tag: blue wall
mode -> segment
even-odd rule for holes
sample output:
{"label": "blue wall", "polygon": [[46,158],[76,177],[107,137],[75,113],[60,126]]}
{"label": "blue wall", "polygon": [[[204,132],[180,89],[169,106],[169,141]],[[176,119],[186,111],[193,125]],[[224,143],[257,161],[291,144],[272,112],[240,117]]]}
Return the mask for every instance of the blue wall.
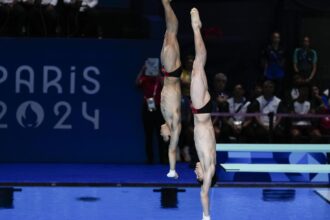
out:
{"label": "blue wall", "polygon": [[[135,79],[146,57],[158,57],[161,45],[159,41],[125,40],[77,40],[55,39],[51,40],[41,39],[0,39],[0,162],[92,162],[135,163],[144,161],[143,131],[140,114],[141,95],[135,86]],[[87,104],[87,115],[83,113],[83,103]],[[99,114],[99,119],[93,119],[94,113]],[[63,123],[58,124],[61,118],[65,119]]]}

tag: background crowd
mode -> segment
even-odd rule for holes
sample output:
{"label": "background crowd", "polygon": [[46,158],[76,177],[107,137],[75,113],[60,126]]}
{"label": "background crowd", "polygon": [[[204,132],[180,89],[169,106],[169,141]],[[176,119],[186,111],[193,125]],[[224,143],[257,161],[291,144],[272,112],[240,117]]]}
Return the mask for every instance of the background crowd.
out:
{"label": "background crowd", "polygon": [[[214,113],[232,113],[232,116],[215,115],[212,117],[218,143],[242,142],[244,143],[278,142],[278,143],[320,143],[329,141],[330,117],[310,118],[302,115],[310,114],[329,114],[328,49],[327,49],[327,31],[315,28],[315,24],[325,27],[323,15],[330,14],[327,4],[317,5],[317,1],[234,1],[229,3],[212,0],[198,3],[206,23],[203,31],[208,46],[209,57],[206,71],[208,73],[210,95],[212,95]],[[126,9],[120,12],[109,9],[104,13],[105,6],[99,0],[0,0],[0,37],[105,37],[160,39],[163,37],[162,2],[152,0],[125,1],[129,3]],[[150,76],[145,74],[145,69],[142,69],[136,84],[142,89],[144,98],[142,112],[148,161],[153,162],[153,141],[155,133],[159,148],[160,162],[167,162],[167,146],[159,136],[159,127],[164,121],[159,110],[160,94],[163,85],[160,76]],[[182,58],[184,69],[181,78],[182,85],[182,128],[180,143],[181,154],[179,157],[183,160],[190,161],[193,154],[190,152],[194,150],[193,119],[190,108],[190,80],[192,65],[194,59],[190,44],[190,25],[180,25],[179,41],[183,47]],[[183,24],[189,22],[185,13],[192,4],[188,0],[174,2],[180,22]],[[269,43],[261,51],[259,47],[267,41],[265,36],[272,30],[280,30],[284,37],[278,31],[271,34]],[[301,118],[280,117],[276,113],[294,113],[302,116]],[[153,96],[156,107],[151,112],[147,100]],[[244,113],[261,113],[266,115],[248,117]],[[302,33],[309,33],[319,41],[308,36],[298,40]],[[275,113],[273,117],[270,118],[268,113]],[[317,50],[312,45],[318,43]]]}
{"label": "background crowd", "polygon": [[[291,60],[287,59],[287,52],[282,46],[280,33],[274,32],[271,36],[269,44],[260,53],[260,64],[262,68],[262,77],[253,83],[254,87],[248,89],[245,82],[235,83],[232,88],[228,88],[228,74],[220,73],[214,74],[213,78],[209,79],[209,88],[213,103],[213,124],[218,143],[327,143],[330,139],[330,118],[325,116],[330,115],[330,107],[329,88],[320,88],[315,78],[317,73],[318,55],[317,51],[311,48],[311,37],[305,36],[301,42],[301,46],[291,52],[292,56]],[[137,79],[137,85],[142,89],[144,97],[142,114],[145,129],[146,147],[148,154],[148,162],[152,163],[153,135],[157,134],[161,162],[166,162],[166,145],[159,135],[160,125],[164,122],[159,108],[162,79],[160,75],[154,76],[146,76],[144,66]],[[182,98],[182,130],[179,146],[181,151],[177,158],[187,161],[194,160],[193,119],[190,107],[190,82],[194,56],[189,54],[183,58],[184,69],[181,76]],[[146,99],[155,97],[157,106],[155,110],[149,111]],[[277,113],[287,113],[294,115],[291,117],[282,117]],[[243,115],[247,113],[259,113],[262,115],[249,116]],[[316,118],[312,115],[326,115],[323,117]],[[234,115],[221,115],[221,113],[230,113]]]}
{"label": "background crowd", "polygon": [[3,36],[47,36],[51,37],[60,36],[65,36],[72,37],[77,36],[81,37],[88,36],[93,36],[102,37],[102,30],[98,22],[98,0],[0,0],[0,34]]}

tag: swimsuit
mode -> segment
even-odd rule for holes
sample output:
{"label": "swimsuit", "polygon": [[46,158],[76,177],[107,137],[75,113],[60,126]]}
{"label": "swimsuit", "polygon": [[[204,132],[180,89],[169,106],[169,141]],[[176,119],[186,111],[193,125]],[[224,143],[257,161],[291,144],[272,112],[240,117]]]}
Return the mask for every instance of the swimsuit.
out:
{"label": "swimsuit", "polygon": [[191,107],[193,114],[202,114],[211,113],[212,111],[212,103],[211,98],[208,103],[203,107],[199,109],[195,109],[191,104]]}
{"label": "swimsuit", "polygon": [[182,73],[182,68],[180,65],[180,67],[175,70],[176,71],[170,72],[170,73],[166,71],[164,67],[163,66],[161,73],[162,71],[162,76],[169,77],[171,77],[180,78],[180,77]]}

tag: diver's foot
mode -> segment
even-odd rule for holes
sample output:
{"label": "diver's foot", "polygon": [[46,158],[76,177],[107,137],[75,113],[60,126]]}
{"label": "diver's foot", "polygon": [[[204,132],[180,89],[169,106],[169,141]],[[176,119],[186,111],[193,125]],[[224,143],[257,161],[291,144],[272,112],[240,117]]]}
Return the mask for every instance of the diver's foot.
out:
{"label": "diver's foot", "polygon": [[174,170],[170,170],[167,175],[168,178],[176,179],[180,178],[179,177],[178,173]]}
{"label": "diver's foot", "polygon": [[198,9],[197,8],[193,8],[190,13],[191,13],[191,19],[192,27],[194,31],[199,30],[201,29],[202,25],[200,18]]}
{"label": "diver's foot", "polygon": [[211,220],[210,216],[205,216],[203,212],[203,219],[201,220]]}

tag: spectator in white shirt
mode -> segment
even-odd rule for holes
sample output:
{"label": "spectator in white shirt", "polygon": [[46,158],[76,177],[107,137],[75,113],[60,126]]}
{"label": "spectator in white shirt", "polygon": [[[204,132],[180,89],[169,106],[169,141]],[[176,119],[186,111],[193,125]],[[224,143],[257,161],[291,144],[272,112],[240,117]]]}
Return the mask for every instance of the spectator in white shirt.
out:
{"label": "spectator in white shirt", "polygon": [[303,79],[300,75],[296,74],[294,76],[293,74],[292,86],[291,90],[287,91],[290,93],[288,94],[287,95],[287,100],[288,102],[292,102],[292,101],[297,99],[299,96],[299,88],[304,85]]}
{"label": "spectator in white shirt", "polygon": [[[251,112],[258,113],[262,113],[263,115],[255,117],[255,122],[253,131],[254,131],[255,140],[259,142],[268,142],[269,140],[274,141],[281,142],[284,134],[284,128],[281,117],[277,117],[276,114],[284,112],[284,106],[282,102],[279,98],[274,95],[275,89],[275,84],[271,81],[265,81],[263,85],[263,95],[257,98],[251,105]],[[268,114],[274,114],[272,122]]]}
{"label": "spectator in white shirt", "polygon": [[0,34],[3,36],[23,36],[25,33],[26,27],[25,29],[26,14],[24,9],[19,3],[20,0],[0,0]]}
{"label": "spectator in white shirt", "polygon": [[[319,129],[318,128],[317,121],[313,121],[310,119],[302,117],[303,118],[296,118],[292,119],[291,124],[291,131],[292,141],[295,143],[300,142],[304,143],[306,141],[301,138],[304,136],[309,137],[310,142],[312,143],[316,143],[320,142],[321,137],[321,133]],[[291,112],[295,114],[303,115],[311,113],[315,113],[314,106],[312,106],[312,102],[309,99],[309,92],[310,94],[309,88],[305,86],[306,87],[300,87],[299,90],[299,97],[291,103]]]}
{"label": "spectator in white shirt", "polygon": [[[222,73],[218,73],[214,76],[213,85],[212,97],[213,107],[213,111],[218,112],[222,112],[224,111],[224,107],[228,98],[228,95],[226,91],[226,87],[227,85],[228,79],[226,75]],[[221,139],[223,136],[221,131],[222,123],[222,117],[216,116],[212,118],[214,129],[217,142],[221,141]]]}
{"label": "spectator in white shirt", "polygon": [[[230,139],[229,141],[233,141],[235,139],[236,141],[241,140],[243,139],[242,135],[249,126],[251,122],[251,120],[242,115],[232,115],[232,116],[224,118],[224,123],[222,127],[222,131],[224,135]],[[243,114],[247,113],[250,102],[243,96],[245,95],[245,91],[242,85],[238,84],[234,87],[233,96],[226,100],[226,105],[224,111],[233,114]]]}
{"label": "spectator in white shirt", "polygon": [[97,11],[98,0],[63,0],[64,4],[64,16],[65,20],[64,22],[66,25],[65,29],[67,36],[79,36],[83,37],[88,36],[96,36],[101,37],[101,29],[98,23],[98,9]]}

